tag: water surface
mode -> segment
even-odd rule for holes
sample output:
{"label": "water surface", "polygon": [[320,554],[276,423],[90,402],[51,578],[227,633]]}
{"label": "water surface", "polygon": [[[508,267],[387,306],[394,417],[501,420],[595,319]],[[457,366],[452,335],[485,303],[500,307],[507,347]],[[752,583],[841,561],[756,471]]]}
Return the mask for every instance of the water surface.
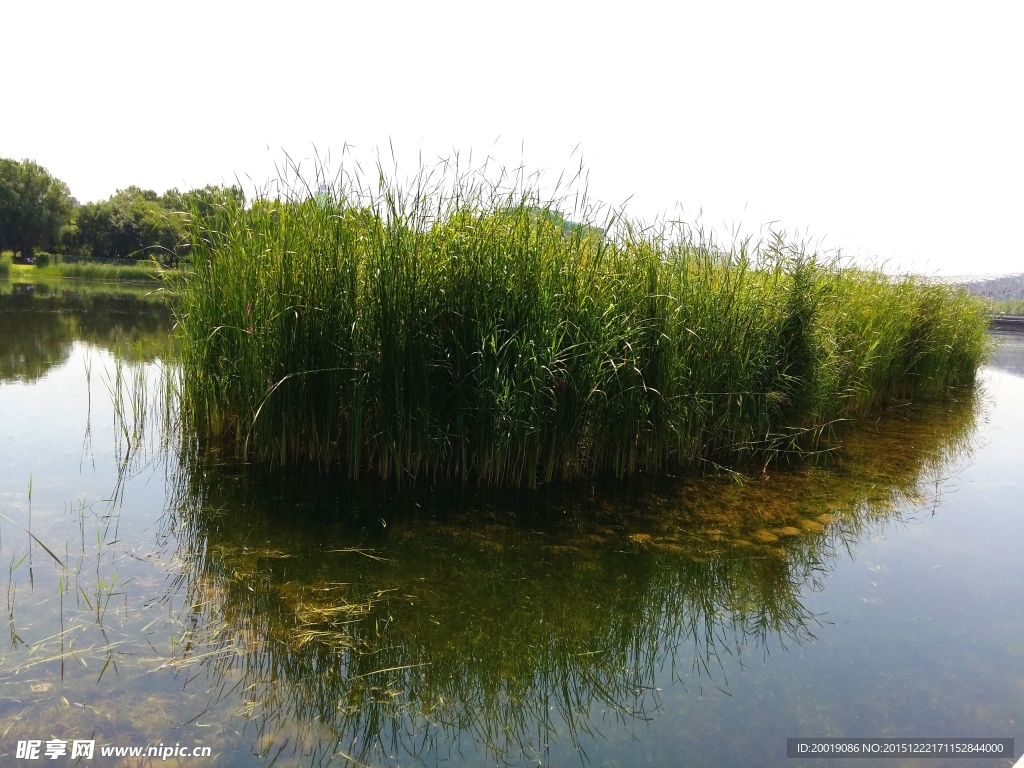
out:
{"label": "water surface", "polygon": [[[0,753],[11,763],[18,738],[96,738],[101,745],[201,744],[216,757],[179,763],[236,766],[305,765],[784,765],[787,736],[1013,736],[1024,749],[1024,520],[1019,499],[1024,488],[1024,342],[1007,334],[976,390],[928,407],[897,407],[844,435],[838,455],[800,468],[698,475],[618,485],[594,482],[515,496],[421,488],[400,493],[304,471],[264,475],[165,443],[163,421],[172,410],[158,383],[173,357],[167,308],[141,295],[8,285],[0,287],[0,566],[7,618],[0,658]],[[1013,760],[875,761],[880,765],[1011,765]]]}

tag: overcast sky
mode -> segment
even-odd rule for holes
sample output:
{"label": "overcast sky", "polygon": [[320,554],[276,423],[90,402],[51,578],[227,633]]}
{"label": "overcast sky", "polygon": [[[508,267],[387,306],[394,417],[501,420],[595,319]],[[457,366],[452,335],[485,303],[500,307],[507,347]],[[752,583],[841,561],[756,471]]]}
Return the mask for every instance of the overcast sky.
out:
{"label": "overcast sky", "polygon": [[80,201],[101,199],[130,184],[159,190],[235,180],[267,181],[285,151],[301,159],[317,149],[337,155],[346,141],[365,157],[393,142],[403,168],[456,151],[557,174],[584,161],[591,194],[645,219],[679,210],[728,239],[733,230],[755,234],[769,223],[858,256],[917,271],[944,274],[1024,271],[1024,249],[1019,235],[1024,204],[1024,3],[905,2],[548,2],[282,3],[199,2],[61,3],[4,1],[0,6],[3,47],[0,156],[34,159],[65,181]]}

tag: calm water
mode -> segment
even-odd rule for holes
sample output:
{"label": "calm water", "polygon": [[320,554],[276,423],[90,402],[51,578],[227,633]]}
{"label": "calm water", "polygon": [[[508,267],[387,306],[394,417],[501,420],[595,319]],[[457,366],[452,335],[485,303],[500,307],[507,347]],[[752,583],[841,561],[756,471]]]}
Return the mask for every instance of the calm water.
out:
{"label": "calm water", "polygon": [[[95,738],[100,745],[209,745],[214,757],[155,761],[167,765],[472,765],[715,766],[848,765],[844,760],[786,760],[787,736],[1014,737],[1024,747],[1024,339],[1006,334],[976,393],[937,407],[896,410],[845,436],[842,452],[818,467],[756,474],[739,483],[727,476],[687,477],[627,486],[586,485],[513,497],[421,491],[400,496],[307,473],[263,477],[165,445],[168,406],[158,382],[172,355],[167,310],[136,295],[0,284],[0,584],[6,609],[0,647],[0,763],[14,766],[18,739]],[[1012,766],[1010,759],[858,761],[857,765]],[[141,764],[96,754],[95,765]]]}

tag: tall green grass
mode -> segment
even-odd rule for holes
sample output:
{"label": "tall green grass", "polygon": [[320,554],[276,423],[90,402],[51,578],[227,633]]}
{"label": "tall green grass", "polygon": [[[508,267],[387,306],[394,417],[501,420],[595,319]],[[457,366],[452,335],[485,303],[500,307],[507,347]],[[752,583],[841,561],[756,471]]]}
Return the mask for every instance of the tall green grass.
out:
{"label": "tall green grass", "polygon": [[1024,316],[1024,299],[999,300],[985,299],[986,306],[989,312],[994,315],[1001,315]]}
{"label": "tall green grass", "polygon": [[192,272],[180,278],[177,325],[182,351],[182,416],[201,444],[224,446],[246,460],[275,465],[296,463],[341,464],[352,477],[368,471],[387,479],[458,479],[507,488],[608,473],[660,472],[701,462],[759,461],[814,446],[835,420],[864,415],[890,402],[943,396],[949,388],[970,383],[986,352],[986,320],[980,303],[954,288],[842,266],[777,236],[757,247],[724,248],[681,224],[650,229],[619,214],[602,220],[578,198],[571,225],[526,182],[488,184],[466,174],[434,183],[424,175],[405,186],[386,180],[371,192],[347,177],[315,194],[300,185],[258,199],[247,209],[232,203],[192,220]]}

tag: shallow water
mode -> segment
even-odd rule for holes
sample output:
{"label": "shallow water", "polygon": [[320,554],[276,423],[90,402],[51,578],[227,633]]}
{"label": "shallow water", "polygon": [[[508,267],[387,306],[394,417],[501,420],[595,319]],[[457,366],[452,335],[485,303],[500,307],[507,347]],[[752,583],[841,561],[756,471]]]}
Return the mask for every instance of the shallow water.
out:
{"label": "shallow water", "polygon": [[[513,496],[419,490],[398,495],[303,472],[263,477],[161,445],[166,406],[157,383],[171,351],[163,305],[101,291],[17,288],[0,284],[0,582],[6,611],[0,656],[0,757],[14,765],[17,740],[95,738],[100,745],[209,745],[214,757],[156,760],[165,765],[785,765],[787,736],[1014,737],[1024,751],[1024,504],[1024,338],[1006,334],[976,393],[929,408],[900,408],[843,435],[843,449],[818,466],[753,473],[742,481],[716,473],[624,485],[588,484]],[[883,765],[1012,765],[1010,759],[892,760],[858,762]],[[94,765],[137,765],[138,761],[97,755]],[[807,766],[845,764],[838,760],[802,760]]]}

